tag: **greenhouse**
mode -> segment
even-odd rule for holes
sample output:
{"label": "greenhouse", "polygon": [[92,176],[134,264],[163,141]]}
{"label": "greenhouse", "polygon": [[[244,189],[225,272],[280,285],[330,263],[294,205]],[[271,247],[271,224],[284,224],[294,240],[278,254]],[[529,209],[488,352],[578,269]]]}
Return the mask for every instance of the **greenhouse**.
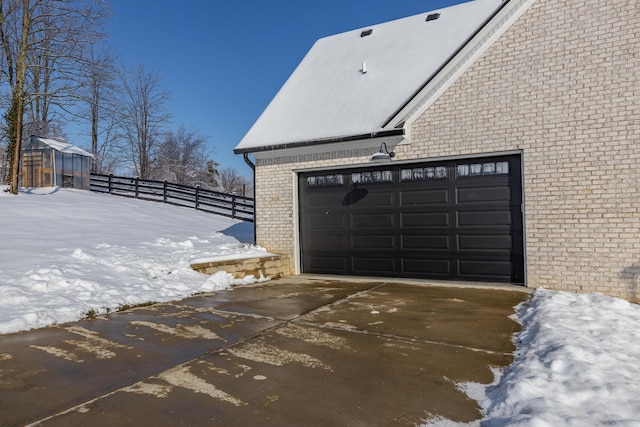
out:
{"label": "greenhouse", "polygon": [[55,140],[32,136],[22,145],[21,187],[48,187],[57,186],[81,189],[89,189],[90,183],[90,167],[92,154],[73,145]]}

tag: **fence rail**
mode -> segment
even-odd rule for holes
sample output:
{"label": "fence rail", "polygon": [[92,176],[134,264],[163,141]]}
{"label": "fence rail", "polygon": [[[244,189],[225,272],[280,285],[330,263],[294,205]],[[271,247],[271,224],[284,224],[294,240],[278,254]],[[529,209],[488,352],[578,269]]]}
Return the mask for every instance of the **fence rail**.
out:
{"label": "fence rail", "polygon": [[252,198],[203,189],[199,187],[185,186],[168,182],[110,175],[90,174],[90,191],[105,193],[144,200],[163,202],[169,204],[193,208],[202,211],[251,222],[254,222],[254,199]]}

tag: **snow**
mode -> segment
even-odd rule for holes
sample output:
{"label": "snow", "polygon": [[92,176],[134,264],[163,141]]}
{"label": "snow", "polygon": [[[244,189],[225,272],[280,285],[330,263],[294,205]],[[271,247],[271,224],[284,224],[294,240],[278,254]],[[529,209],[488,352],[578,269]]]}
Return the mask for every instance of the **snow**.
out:
{"label": "snow", "polygon": [[88,157],[93,157],[92,154],[82,149],[71,144],[51,139],[38,138],[41,142],[45,144],[54,149],[63,153],[73,154],[77,154]]}
{"label": "snow", "polygon": [[[93,309],[98,314],[126,305],[179,299],[196,293],[218,290],[256,281],[252,275],[238,281],[224,271],[208,276],[191,270],[190,263],[270,255],[262,248],[248,244],[252,237],[252,224],[178,207],[79,190],[53,188],[28,190],[15,197],[0,190],[0,217],[3,227],[0,232],[0,333],[11,333],[80,319]],[[482,421],[464,424],[438,417],[426,418],[424,426],[614,426],[625,427],[640,426],[640,306],[619,299],[596,294],[576,294],[539,288],[533,292],[530,299],[517,307],[513,319],[522,324],[522,331],[514,336],[517,347],[513,363],[502,372],[494,368],[495,382],[489,385],[473,383],[458,384],[459,389],[478,402],[484,413]]]}
{"label": "snow", "polygon": [[[502,374],[496,370],[496,382],[488,386],[477,384],[459,384],[460,388],[478,401],[485,413],[481,426],[550,426],[640,426],[640,313],[640,306],[619,299],[596,294],[576,294],[539,288],[533,292],[530,300],[520,305],[514,318],[522,324],[523,330],[515,336],[517,347],[514,361]],[[480,425],[480,423],[462,424],[438,417],[427,420],[425,426],[453,426]]]}
{"label": "snow", "polygon": [[100,314],[127,305],[174,300],[198,293],[229,288],[234,285],[255,282],[253,275],[237,281],[223,270],[211,276],[192,271],[191,263],[272,255],[261,248],[247,243],[252,241],[253,224],[180,207],[79,190],[52,188],[29,189],[16,196],[0,191],[0,333],[4,334],[78,320],[91,311]]}
{"label": "snow", "polygon": [[[475,0],[435,11],[428,12],[323,38],[316,42],[253,126],[235,149],[244,149],[296,142],[366,134],[380,131],[390,117],[406,103],[425,83],[503,4],[502,0]],[[426,22],[426,17],[433,12],[440,12],[440,18]],[[362,30],[373,29],[370,35],[361,38]],[[366,73],[362,71],[366,63]]]}

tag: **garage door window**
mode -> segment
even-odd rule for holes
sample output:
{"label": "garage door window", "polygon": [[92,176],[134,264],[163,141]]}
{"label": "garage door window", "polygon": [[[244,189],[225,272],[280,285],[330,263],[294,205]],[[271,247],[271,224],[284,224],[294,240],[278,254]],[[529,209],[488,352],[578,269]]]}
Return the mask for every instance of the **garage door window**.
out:
{"label": "garage door window", "polygon": [[351,176],[352,184],[361,184],[368,183],[372,184],[379,183],[388,183],[393,182],[393,173],[389,170],[385,170],[381,171],[377,171],[357,173],[352,173]]}
{"label": "garage door window", "polygon": [[327,187],[331,187],[344,186],[344,176],[341,174],[336,174],[334,175],[327,175],[311,176],[307,177],[307,188]]}
{"label": "garage door window", "polygon": [[457,177],[465,177],[497,175],[509,175],[509,162],[486,162],[484,163],[458,164],[456,171]]}
{"label": "garage door window", "polygon": [[447,179],[447,168],[444,166],[439,166],[435,167],[418,168],[408,169],[401,169],[401,181],[419,181],[439,179]]}

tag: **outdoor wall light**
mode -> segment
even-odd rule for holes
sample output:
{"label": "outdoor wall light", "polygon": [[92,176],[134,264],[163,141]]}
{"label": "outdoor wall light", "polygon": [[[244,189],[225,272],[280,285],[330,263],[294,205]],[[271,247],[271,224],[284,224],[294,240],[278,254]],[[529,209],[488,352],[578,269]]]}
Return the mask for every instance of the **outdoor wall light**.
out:
{"label": "outdoor wall light", "polygon": [[386,161],[390,161],[395,155],[396,154],[392,151],[388,151],[387,147],[385,142],[382,142],[379,151],[375,153],[370,157],[370,161],[375,161],[379,162]]}

